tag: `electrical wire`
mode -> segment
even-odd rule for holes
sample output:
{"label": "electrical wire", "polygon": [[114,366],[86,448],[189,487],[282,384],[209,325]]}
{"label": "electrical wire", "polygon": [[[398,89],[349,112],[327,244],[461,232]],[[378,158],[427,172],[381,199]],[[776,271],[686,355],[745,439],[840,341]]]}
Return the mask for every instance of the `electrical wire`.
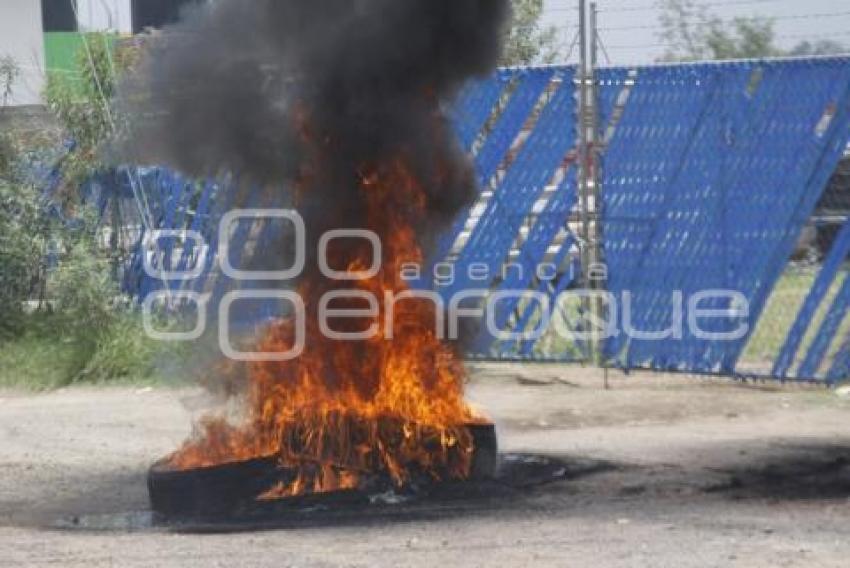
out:
{"label": "electrical wire", "polygon": [[[111,108],[110,102],[106,96],[102,81],[95,64],[92,50],[85,33],[81,33],[80,35],[101,103],[111,130],[114,135],[118,133],[117,126]],[[152,213],[139,177],[139,186],[128,167],[126,174],[143,224],[148,234],[152,234],[153,228]],[[116,71],[109,47],[107,45],[108,61],[113,75]],[[166,299],[171,303],[172,299],[170,286],[165,286]],[[75,2],[71,3],[75,18],[79,21],[79,12]],[[164,280],[165,269],[160,265],[158,269],[160,277]]]}
{"label": "electrical wire", "polygon": [[[701,2],[700,7],[710,8],[719,7],[745,6],[756,5],[773,4],[785,2],[798,1],[796,0],[716,0],[702,3]],[[661,7],[657,1],[650,4],[641,4],[611,7],[601,6],[597,9],[601,13],[606,13],[610,14],[623,13],[648,12],[656,11]],[[545,14],[555,13],[561,13],[578,11],[576,7],[550,7],[543,10]]]}
{"label": "electrical wire", "polygon": [[[816,35],[806,34],[785,34],[774,36],[777,39],[805,39],[813,41],[842,37],[846,37],[850,36],[850,31],[845,32],[825,33]],[[608,48],[613,50],[636,49],[667,48],[672,48],[676,46],[666,43],[647,43],[645,44],[615,45],[608,45]]]}
{"label": "electrical wire", "polygon": [[[744,6],[751,5],[769,4],[781,2],[787,2],[792,0],[720,0],[701,3],[699,7],[704,7],[708,8],[717,7]],[[622,13],[656,11],[659,7],[659,3],[654,3],[647,5],[628,6],[613,8],[600,8],[599,12],[614,13]]]}
{"label": "electrical wire", "polygon": [[[850,11],[839,11],[835,12],[793,15],[783,16],[773,16],[768,19],[773,22],[780,21],[806,20],[832,18],[850,16]],[[640,30],[657,29],[661,28],[657,25],[614,26],[598,28],[601,31],[623,31]],[[691,24],[697,25],[701,22],[691,22]]]}
{"label": "electrical wire", "polygon": [[596,35],[596,39],[598,46],[601,50],[606,60],[606,64],[611,65],[612,62],[609,53],[601,36],[598,32]]}

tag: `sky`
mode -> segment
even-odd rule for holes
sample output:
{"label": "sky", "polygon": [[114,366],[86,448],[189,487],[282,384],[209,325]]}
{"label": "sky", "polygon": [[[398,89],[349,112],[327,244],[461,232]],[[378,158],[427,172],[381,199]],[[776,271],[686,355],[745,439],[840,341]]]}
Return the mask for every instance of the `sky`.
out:
{"label": "sky", "polygon": [[[774,18],[778,45],[783,48],[790,48],[804,40],[830,39],[847,45],[850,52],[850,0],[704,0],[705,5],[709,3],[711,12],[725,20],[740,16],[765,16]],[[599,7],[599,25],[601,38],[614,65],[651,63],[663,54],[664,49],[658,36],[659,11],[654,0],[596,0]],[[545,23],[558,26],[560,35],[565,48],[571,43],[576,32],[578,0],[546,0]],[[606,63],[604,55],[600,55],[602,62]]]}

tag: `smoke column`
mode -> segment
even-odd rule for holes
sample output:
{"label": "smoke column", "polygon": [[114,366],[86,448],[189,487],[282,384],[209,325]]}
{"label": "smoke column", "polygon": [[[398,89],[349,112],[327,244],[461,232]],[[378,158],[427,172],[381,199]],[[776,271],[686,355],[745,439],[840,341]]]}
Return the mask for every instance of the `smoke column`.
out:
{"label": "smoke column", "polygon": [[[433,479],[464,479],[471,473],[474,440],[467,424],[479,419],[462,398],[465,373],[456,345],[448,345],[434,326],[440,307],[419,301],[364,312],[363,297],[340,295],[333,309],[361,310],[354,318],[328,318],[323,300],[338,292],[366,291],[374,299],[410,290],[399,269],[413,260],[422,263],[432,235],[451,222],[477,192],[473,169],[458,144],[443,109],[468,79],[491,72],[498,59],[509,0],[219,0],[195,9],[154,43],[144,63],[122,87],[121,103],[135,120],[130,125],[124,154],[128,161],[168,165],[195,177],[239,176],[240,187],[217,199],[225,209],[249,206],[296,208],[307,224],[307,251],[316,251],[318,239],[330,229],[367,229],[381,239],[381,264],[374,275],[353,281],[325,276],[312,262],[296,283],[276,284],[295,288],[306,305],[302,353],[291,360],[247,363],[246,383],[231,390],[244,395],[246,415],[241,427],[211,419],[171,462],[175,467],[192,468],[276,454],[300,474],[280,495],[358,487],[364,472],[388,474],[399,486],[420,470]],[[375,253],[362,239],[339,239],[326,251],[330,266],[347,274],[367,272]],[[255,348],[262,353],[282,353],[298,341],[299,317],[280,317],[267,326]],[[279,270],[290,238],[280,233],[277,243],[264,243],[254,255],[249,269]],[[371,338],[340,341],[321,324],[333,319],[330,329],[353,336],[371,327],[380,332]]]}
{"label": "smoke column", "polygon": [[[168,28],[152,43],[146,58],[120,90],[119,105],[133,118],[119,158],[135,163],[165,165],[197,178],[212,178],[230,173],[252,187],[275,188],[266,206],[291,205],[293,189],[307,174],[313,180],[296,205],[313,234],[335,227],[356,228],[362,213],[356,175],[362,166],[377,163],[392,153],[405,152],[428,194],[426,219],[417,230],[426,249],[431,234],[448,224],[476,193],[471,167],[456,142],[441,108],[469,78],[487,74],[497,65],[503,28],[511,10],[506,0],[221,0],[187,10],[182,22]],[[244,206],[245,192],[234,192],[225,198],[228,207]],[[304,172],[307,162],[321,163],[321,171]]]}

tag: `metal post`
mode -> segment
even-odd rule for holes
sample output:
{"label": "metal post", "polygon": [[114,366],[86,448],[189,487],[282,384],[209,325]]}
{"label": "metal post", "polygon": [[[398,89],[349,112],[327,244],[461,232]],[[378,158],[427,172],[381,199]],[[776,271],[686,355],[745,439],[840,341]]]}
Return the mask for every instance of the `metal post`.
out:
{"label": "metal post", "polygon": [[[596,2],[591,2],[588,14],[587,0],[580,0],[579,7],[581,49],[580,56],[580,108],[579,112],[580,144],[579,152],[580,162],[580,185],[582,228],[582,261],[585,290],[594,293],[592,297],[586,299],[584,309],[590,320],[592,363],[598,367],[604,367],[602,344],[597,325],[604,318],[604,303],[598,293],[605,289],[605,283],[600,281],[598,272],[602,261],[602,244],[600,210],[601,199],[599,173],[599,124],[596,81],[596,69],[598,64],[597,7]],[[604,371],[605,389],[609,388],[607,370]]]}
{"label": "metal post", "polygon": [[588,241],[590,234],[589,203],[588,146],[587,112],[588,102],[588,92],[586,87],[588,72],[587,25],[586,0],[579,0],[579,71],[578,75],[579,91],[579,105],[577,121],[579,140],[578,156],[579,176],[579,193],[581,212],[581,256],[584,285],[589,287],[589,252]]}
{"label": "metal post", "polygon": [[[591,274],[591,284],[594,292],[600,293],[607,288],[607,283],[601,279],[595,267],[601,266],[604,261],[602,249],[602,209],[601,178],[600,174],[602,133],[599,118],[598,98],[596,74],[600,41],[598,35],[598,7],[595,1],[590,4],[591,58],[591,80],[589,85],[591,106],[590,111],[591,118],[590,137],[590,169],[592,184],[592,200],[590,245],[591,251],[591,265],[594,274]],[[597,366],[603,367],[604,385],[605,389],[610,389],[607,364],[604,359],[603,344],[597,333],[594,350]],[[596,321],[603,321],[605,317],[605,304],[601,297],[595,297],[592,312]]]}

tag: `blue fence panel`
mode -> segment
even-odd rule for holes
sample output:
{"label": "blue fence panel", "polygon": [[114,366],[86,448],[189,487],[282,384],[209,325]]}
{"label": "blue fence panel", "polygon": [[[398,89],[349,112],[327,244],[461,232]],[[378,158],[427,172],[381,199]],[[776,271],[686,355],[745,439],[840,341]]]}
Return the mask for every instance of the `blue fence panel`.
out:
{"label": "blue fence panel", "polygon": [[837,276],[840,268],[850,253],[850,221],[846,221],[842,227],[818,275],[812,288],[809,292],[784,342],[771,374],[775,377],[780,378],[789,376],[790,371],[805,335],[809,329],[817,311],[823,302],[829,290]]}
{"label": "blue fence panel", "polygon": [[[760,147],[761,171],[757,182],[765,184],[759,206],[750,208],[751,217],[755,219],[756,236],[744,234],[738,223],[744,213],[736,209],[730,219],[729,230],[736,242],[751,246],[732,249],[734,266],[732,286],[744,292],[750,302],[749,329],[754,330],[770,294],[786,267],[803,228],[811,217],[817,202],[845,149],[850,131],[850,67],[842,60],[800,61],[774,65],[782,68],[787,87],[788,102],[777,109],[765,134],[768,144]],[[732,372],[750,334],[726,350],[722,370]],[[822,130],[824,119],[830,111],[835,111],[828,127]],[[800,80],[808,86],[801,92],[799,88]],[[755,265],[758,271],[743,269]],[[739,195],[743,196],[747,188],[742,188]]]}
{"label": "blue fence panel", "polygon": [[[766,124],[765,118],[772,114],[787,85],[781,82],[780,73],[766,73],[761,86],[754,92],[747,92],[755,71],[748,64],[733,65],[724,73],[719,107],[711,110],[720,114],[704,124],[707,136],[706,143],[699,150],[709,160],[707,173],[704,167],[686,169],[682,180],[686,197],[675,205],[664,232],[672,230],[684,236],[682,246],[675,252],[678,271],[674,281],[687,299],[704,290],[731,289],[730,247],[735,245],[732,235],[728,234],[730,209],[749,208],[749,202],[737,203],[730,187],[739,179],[746,179],[760,175],[757,168],[747,167],[755,164],[754,153],[759,151],[754,146],[763,133],[755,131]],[[704,372],[719,372],[719,354],[713,352],[717,348],[726,348],[728,343],[700,338],[687,326],[683,339],[664,346],[639,345],[639,358],[651,358],[657,367],[672,369],[692,368]],[[701,305],[705,308],[731,310],[729,303],[722,300]],[[752,227],[756,220],[755,216],[744,216],[745,227]],[[724,321],[726,327],[733,327],[736,321]],[[767,187],[754,185],[756,191]],[[672,313],[672,307],[663,317]]]}
{"label": "blue fence panel", "polygon": [[[686,299],[703,290],[724,289],[741,291],[754,308],[748,324],[753,327],[763,307],[763,292],[771,290],[790,256],[795,236],[799,234],[826,182],[819,173],[833,171],[839,156],[822,159],[825,147],[847,127],[837,116],[828,134],[817,137],[815,129],[830,101],[845,99],[848,67],[829,61],[772,63],[759,62],[685,67],[667,73],[691,72],[696,80],[684,89],[673,84],[643,84],[640,69],[634,91],[612,142],[613,149],[646,90],[667,89],[692,96],[704,89],[707,98],[696,106],[685,102],[683,117],[675,117],[674,104],[670,116],[642,117],[636,122],[640,137],[652,138],[669,118],[674,132],[687,132],[681,143],[685,149],[672,162],[682,165],[664,193],[655,186],[644,192],[625,194],[618,190],[623,181],[646,179],[646,172],[618,175],[616,169],[628,163],[610,154],[606,157],[606,256],[610,270],[612,291],[630,291],[633,297],[631,320],[640,331],[666,331],[677,313],[673,293],[680,290]],[[659,341],[646,339],[616,340],[608,347],[611,356],[626,348],[625,366],[704,372],[733,372],[748,335],[737,341],[717,341],[699,337],[686,328],[682,340]],[[727,311],[730,317],[709,322],[703,331],[713,333],[733,330],[742,323],[728,299],[703,303],[700,307]],[[637,221],[618,225],[618,207],[628,200],[639,200],[640,205],[623,207],[622,214]],[[644,210],[652,220],[649,228],[640,225]],[[801,96],[799,81],[812,86]],[[654,168],[665,161],[663,157],[650,161]],[[641,150],[625,150],[629,160]],[[815,188],[810,181],[816,177],[823,182]],[[646,112],[658,107],[653,100]],[[664,69],[648,70],[663,75]]]}
{"label": "blue fence panel", "polygon": [[[479,151],[475,157],[475,166],[478,182],[482,190],[488,188],[500,164],[504,162],[509,150],[520,134],[524,125],[552,79],[554,69],[542,70],[512,70],[501,72],[496,77],[512,91],[503,111],[501,112]],[[468,207],[458,218],[446,235],[439,240],[437,248],[425,273],[432,274],[433,265],[446,257],[462,232],[472,210]],[[428,281],[424,286],[431,286]]]}
{"label": "blue fence panel", "polygon": [[[494,194],[491,209],[482,216],[482,220],[501,219],[491,224],[479,224],[457,264],[462,270],[473,262],[485,262],[493,273],[497,273],[499,264],[508,260],[508,252],[516,240],[522,223],[530,214],[534,220],[524,241],[520,247],[516,263],[522,268],[510,270],[495,291],[526,291],[537,277],[537,269],[544,261],[559,232],[565,227],[577,197],[573,164],[566,162],[567,154],[575,147],[574,72],[568,68],[560,77],[560,85],[540,117],[541,123],[550,125],[551,130],[537,128],[541,138],[529,137],[525,147],[507,175],[504,182]],[[498,329],[505,329],[510,315],[515,312],[521,300],[513,298],[497,305],[496,325]],[[534,218],[533,210],[546,187],[553,179],[559,168],[566,168],[564,178],[547,198],[539,214]],[[518,176],[527,168],[538,174],[536,181],[523,188],[517,185]],[[479,351],[487,350],[494,339],[484,330],[475,344]],[[559,267],[571,244],[568,239],[556,256],[554,264]],[[485,248],[491,255],[484,258],[474,247]],[[498,245],[491,237],[499,237]],[[483,235],[483,231],[490,231],[490,236]],[[557,130],[562,128],[567,134],[563,134]]]}
{"label": "blue fence panel", "polygon": [[845,337],[835,358],[833,363],[826,376],[826,381],[831,384],[834,384],[842,381],[846,381],[850,375],[850,337]]}
{"label": "blue fence panel", "polygon": [[[604,140],[602,170],[602,226],[610,292],[622,303],[624,295],[631,294],[630,324],[637,330],[663,332],[678,313],[673,292],[681,291],[686,300],[704,289],[738,290],[751,308],[746,318],[728,298],[708,298],[699,307],[723,311],[726,316],[704,321],[704,332],[717,333],[745,326],[749,331],[734,341],[714,341],[685,330],[681,340],[656,341],[619,335],[605,342],[606,358],[628,368],[735,373],[745,348],[817,202],[846,145],[850,129],[850,61],[846,58],[811,59],[604,69],[599,72],[599,118]],[[567,224],[576,206],[576,97],[573,67],[553,67],[536,69],[509,69],[463,88],[450,116],[462,147],[473,153],[479,186],[494,193],[455,260],[456,282],[441,293],[483,287],[467,277],[471,263],[483,264],[496,276],[516,245],[523,270],[483,285],[494,290],[536,290],[554,297],[574,284],[575,269],[549,282],[540,282],[533,269],[546,258],[563,268],[574,263],[576,241]],[[211,248],[201,280],[188,286],[219,291],[227,282],[207,282],[214,270],[217,229],[217,185],[196,186],[165,170],[139,171],[155,227],[184,228],[190,203],[194,209],[191,229],[202,232]],[[850,229],[844,227],[789,331],[772,370],[776,377],[789,376],[803,340],[850,248]],[[796,375],[807,378],[818,374],[850,303],[850,283],[845,283]],[[534,319],[535,307],[511,300],[498,307],[497,324],[522,331]],[[477,351],[509,357],[533,354],[534,342],[496,342],[485,333],[477,341]],[[140,249],[126,271],[126,290],[143,295],[161,285],[141,274]],[[469,222],[470,207],[441,240],[431,264],[444,260]],[[844,338],[827,376],[832,379],[850,371],[850,338]],[[195,259],[192,246],[185,248],[177,266],[183,269]],[[244,245],[248,229],[239,227],[233,246]],[[543,192],[561,170],[554,192]],[[528,233],[520,236],[520,228],[529,218]],[[167,249],[163,266],[172,265]],[[619,309],[620,329],[627,322]],[[519,141],[517,155],[508,156]]]}
{"label": "blue fence panel", "polygon": [[[694,67],[681,68],[663,67],[638,70],[630,97],[604,156],[603,184],[604,206],[603,231],[605,260],[609,268],[608,288],[619,302],[627,291],[635,295],[637,301],[646,301],[647,314],[667,294],[657,288],[666,284],[670,274],[657,274],[658,264],[672,257],[652,258],[651,248],[666,239],[667,214],[677,196],[690,148],[701,143],[705,137],[697,134],[713,106],[717,106],[718,76],[711,70]],[[622,334],[606,342],[605,351],[608,358],[618,358],[627,344],[626,335]],[[647,317],[632,318],[642,325]]]}
{"label": "blue fence panel", "polygon": [[569,124],[574,113],[574,86],[572,80],[572,69],[563,70],[564,75],[555,92],[542,110],[536,128],[529,133],[517,156],[496,188],[492,197],[455,263],[457,277],[452,286],[444,288],[441,292],[448,295],[467,288],[481,288],[480,283],[473,282],[469,277],[469,265],[473,263],[487,266],[489,274],[497,275],[519,233],[520,226],[548,184],[552,181],[558,167],[574,144],[573,138],[569,134],[572,129],[563,127]]}
{"label": "blue fence panel", "polygon": [[468,85],[461,94],[451,113],[451,117],[462,146],[467,151],[471,151],[476,139],[484,127],[486,122],[491,116],[505,89],[506,82],[504,77],[494,76],[485,80]]}

